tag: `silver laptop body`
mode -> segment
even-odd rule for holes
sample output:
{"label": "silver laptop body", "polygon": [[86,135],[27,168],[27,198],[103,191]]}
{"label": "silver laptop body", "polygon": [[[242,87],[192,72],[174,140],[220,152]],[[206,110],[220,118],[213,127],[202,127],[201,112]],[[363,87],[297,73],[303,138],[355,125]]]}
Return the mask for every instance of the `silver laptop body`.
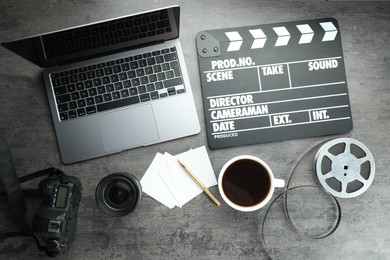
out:
{"label": "silver laptop body", "polygon": [[180,10],[178,6],[173,6],[150,11],[53,32],[2,44],[5,47],[44,68],[43,75],[62,160],[65,164],[69,164],[114,153],[137,147],[150,145],[199,133],[200,129],[197,113],[180,43],[178,39],[179,33],[179,16]]}

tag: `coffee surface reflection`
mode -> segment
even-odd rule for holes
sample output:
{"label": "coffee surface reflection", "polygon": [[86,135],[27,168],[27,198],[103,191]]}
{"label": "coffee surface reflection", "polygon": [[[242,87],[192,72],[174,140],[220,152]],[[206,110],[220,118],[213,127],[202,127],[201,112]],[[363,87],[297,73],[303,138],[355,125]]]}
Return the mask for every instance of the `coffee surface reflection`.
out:
{"label": "coffee surface reflection", "polygon": [[269,194],[271,187],[271,180],[266,168],[258,162],[248,159],[242,159],[234,162],[230,165],[226,169],[222,179],[222,187],[226,197],[234,203],[241,206],[248,207],[256,205],[262,202]]}

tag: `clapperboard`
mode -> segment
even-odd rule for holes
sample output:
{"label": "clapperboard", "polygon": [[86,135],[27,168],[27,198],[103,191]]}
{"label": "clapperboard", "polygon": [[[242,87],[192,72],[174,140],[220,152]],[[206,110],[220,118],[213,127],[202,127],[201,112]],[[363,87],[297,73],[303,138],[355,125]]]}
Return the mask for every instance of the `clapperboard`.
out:
{"label": "clapperboard", "polygon": [[336,20],[332,18],[320,19],[235,28],[202,31],[197,34],[196,40],[200,71],[204,108],[209,146],[215,149],[250,144],[343,133],[352,130],[352,120],[339,26]]}

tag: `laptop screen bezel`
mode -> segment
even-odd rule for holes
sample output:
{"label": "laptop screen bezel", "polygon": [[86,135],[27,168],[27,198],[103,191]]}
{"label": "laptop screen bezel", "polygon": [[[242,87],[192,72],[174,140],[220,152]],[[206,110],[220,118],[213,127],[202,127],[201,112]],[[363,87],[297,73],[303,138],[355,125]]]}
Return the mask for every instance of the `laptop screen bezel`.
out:
{"label": "laptop screen bezel", "polygon": [[[129,15],[122,16],[110,19],[102,20],[95,22],[67,28],[33,36],[9,42],[2,43],[3,46],[35,64],[43,68],[66,64],[79,61],[128,50],[136,49],[142,47],[152,45],[157,43],[175,39],[179,37],[180,9],[178,5],[168,7],[150,10]],[[88,50],[53,58],[47,58],[45,54],[45,49],[43,43],[44,37],[60,33],[66,33],[72,30],[81,29],[85,27],[92,26],[125,18],[161,11],[162,10],[167,10],[170,24],[172,29],[171,32],[167,32],[159,35],[146,37],[142,39],[128,41]]]}

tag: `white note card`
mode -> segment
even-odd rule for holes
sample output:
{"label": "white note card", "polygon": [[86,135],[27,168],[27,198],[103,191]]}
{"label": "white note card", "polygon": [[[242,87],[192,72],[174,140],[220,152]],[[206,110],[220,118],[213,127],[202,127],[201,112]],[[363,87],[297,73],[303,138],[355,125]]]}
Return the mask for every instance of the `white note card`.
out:
{"label": "white note card", "polygon": [[141,182],[142,190],[150,196],[155,199],[159,201],[166,206],[172,209],[177,203],[175,198],[168,188],[165,184],[163,179],[161,178],[159,174],[155,174],[161,171],[168,171],[167,165],[163,154],[157,153],[152,162],[140,182]]}
{"label": "white note card", "polygon": [[217,184],[216,178],[205,146],[204,146],[173,156],[166,152],[163,156],[161,153],[157,154],[141,180],[142,189],[147,194],[171,209],[175,206],[181,207],[202,192],[202,190],[192,178],[188,174],[179,163],[178,159],[184,162],[201,181],[208,188]]}

